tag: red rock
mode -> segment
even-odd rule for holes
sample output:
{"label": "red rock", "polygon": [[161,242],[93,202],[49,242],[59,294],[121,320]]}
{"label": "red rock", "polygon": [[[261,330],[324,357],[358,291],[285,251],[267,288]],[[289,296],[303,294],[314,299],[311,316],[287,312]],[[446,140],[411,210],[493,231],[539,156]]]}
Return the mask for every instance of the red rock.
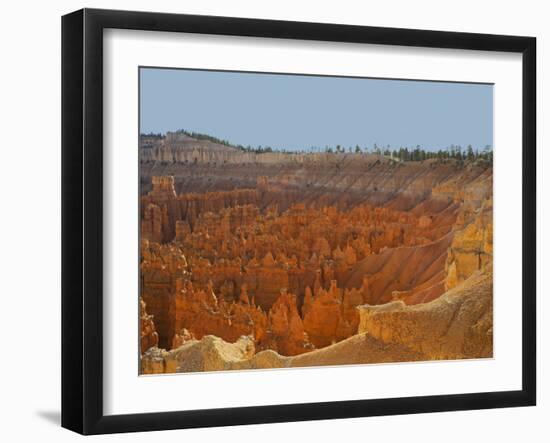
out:
{"label": "red rock", "polygon": [[142,354],[146,352],[149,348],[157,346],[159,338],[155,328],[152,315],[147,314],[146,309],[146,305],[144,301],[140,297],[140,349]]}
{"label": "red rock", "polygon": [[[475,272],[488,269],[492,261],[492,168],[483,165],[433,161],[396,164],[367,156],[350,158],[319,155],[290,157],[280,154],[268,157],[238,153],[224,148],[212,153],[175,134],[154,147],[142,168],[144,177],[154,177],[141,198],[141,295],[154,319],[159,346],[167,349],[188,339],[184,329],[197,340],[211,333],[233,344],[242,336],[252,337],[257,349],[275,349],[284,355],[294,355],[342,340],[356,333],[359,319],[356,307],[364,303],[375,305],[401,300],[408,304],[428,303],[468,278]],[[159,175],[163,170],[179,171],[175,177]],[[154,162],[170,162],[170,167]]]}

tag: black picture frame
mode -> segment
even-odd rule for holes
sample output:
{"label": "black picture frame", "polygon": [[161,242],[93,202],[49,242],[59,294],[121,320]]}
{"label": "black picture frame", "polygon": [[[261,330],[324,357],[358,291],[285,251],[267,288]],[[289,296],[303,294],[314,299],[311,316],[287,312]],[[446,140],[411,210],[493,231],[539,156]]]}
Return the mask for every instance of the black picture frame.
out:
{"label": "black picture frame", "polygon": [[[536,405],[536,38],[526,37],[372,27],[174,14],[85,9],[63,16],[62,21],[62,426],[83,434],[94,434],[311,420],[525,406]],[[103,345],[102,341],[103,193],[103,30],[108,28],[290,39],[509,52],[522,54],[523,77],[522,118],[523,197],[522,298],[522,390],[493,392],[299,404],[292,404],[123,415],[103,415]]]}

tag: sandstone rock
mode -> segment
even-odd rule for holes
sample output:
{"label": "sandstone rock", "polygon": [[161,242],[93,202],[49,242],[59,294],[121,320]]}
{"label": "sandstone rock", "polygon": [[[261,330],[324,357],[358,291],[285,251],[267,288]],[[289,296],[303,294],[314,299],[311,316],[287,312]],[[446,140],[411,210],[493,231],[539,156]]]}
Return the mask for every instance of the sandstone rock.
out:
{"label": "sandstone rock", "polygon": [[140,362],[140,374],[148,375],[155,374],[160,374],[168,372],[172,372],[166,365],[166,360],[170,354],[163,349],[159,349],[158,347],[152,347],[147,350],[141,357]]}
{"label": "sandstone rock", "polygon": [[454,237],[451,232],[438,240],[421,246],[404,247],[388,249],[376,255],[370,255],[356,265],[350,273],[345,284],[348,288],[359,287],[364,277],[369,275],[369,294],[365,302],[371,304],[382,304],[391,301],[396,291],[408,296],[404,299],[409,305],[434,299],[444,293],[446,276],[445,267],[448,250]]}
{"label": "sandstone rock", "polygon": [[232,369],[233,364],[245,360],[250,359],[254,354],[254,341],[248,337],[241,337],[235,344],[230,344],[215,336],[209,335],[198,341],[191,341],[172,351],[166,357],[166,372],[207,372]]}
{"label": "sandstone rock", "polygon": [[467,280],[438,299],[429,303],[412,306],[407,306],[401,301],[375,306],[364,305],[359,307],[361,322],[357,334],[324,348],[294,356],[283,356],[271,349],[255,353],[254,340],[249,337],[241,337],[235,344],[228,343],[217,337],[207,335],[200,340],[192,339],[170,352],[151,347],[142,357],[142,373],[213,371],[237,369],[256,369],[374,363],[416,361],[439,359],[474,358],[492,357],[492,276],[478,272]]}
{"label": "sandstone rock", "polygon": [[366,333],[385,343],[403,345],[416,352],[423,354],[429,359],[487,358],[492,356],[493,295],[492,274],[484,274],[478,271],[464,282],[432,302],[407,307],[401,300],[377,306],[364,305],[359,307],[360,318],[359,333]]}
{"label": "sandstone rock", "polygon": [[467,221],[468,217],[462,217],[456,230],[453,241],[450,247],[446,263],[446,271],[447,277],[445,282],[445,286],[447,290],[452,288],[464,281],[475,272],[479,270],[485,271],[492,265],[493,243],[493,222],[492,201],[489,200],[480,208],[475,212],[470,212],[471,222]]}
{"label": "sandstone rock", "polygon": [[[360,319],[356,307],[363,304],[427,305],[452,288],[457,288],[478,272],[488,274],[492,261],[492,168],[486,163],[465,163],[436,161],[396,163],[379,156],[343,154],[256,154],[174,133],[162,139],[151,137],[141,139],[141,235],[140,294],[154,320],[158,341],[148,334],[143,346],[180,349],[213,334],[231,345],[249,335],[259,353],[248,360],[237,359],[229,365],[286,365],[294,355],[336,345],[356,333]],[[367,338],[374,354],[387,345],[383,338]],[[399,350],[408,358],[423,354],[423,349]],[[408,345],[391,343],[399,348]]]}
{"label": "sandstone rock", "polygon": [[269,314],[269,324],[268,329],[269,333],[265,340],[261,344],[277,351],[283,355],[297,355],[309,351],[314,348],[309,341],[308,337],[304,330],[304,326],[301,318],[298,312],[295,295],[289,293],[283,289],[280,296],[270,309]]}
{"label": "sandstone rock", "polygon": [[254,354],[250,342],[244,338],[237,343],[231,344],[213,336],[206,336],[201,340],[188,342],[179,348],[163,354],[163,361],[157,366],[164,367],[167,373],[184,372],[205,372],[227,370],[260,369],[356,364],[413,361],[423,360],[426,356],[410,350],[406,346],[386,344],[366,334],[358,334],[328,347],[296,356],[283,356],[272,350],[266,350]]}
{"label": "sandstone rock", "polygon": [[263,338],[266,332],[268,322],[266,314],[251,303],[237,302],[227,302],[222,298],[217,298],[211,286],[204,289],[197,289],[188,279],[179,280],[174,300],[174,322],[176,330],[185,328],[199,339],[206,335],[214,335],[232,343],[238,340],[242,336],[250,336],[259,341]]}
{"label": "sandstone rock", "polygon": [[171,348],[174,349],[181,347],[184,344],[191,341],[195,340],[195,336],[185,328],[183,328],[179,333],[175,334],[173,339]]}
{"label": "sandstone rock", "polygon": [[177,280],[187,275],[187,261],[181,250],[173,245],[162,245],[143,240],[141,244],[140,287],[140,295],[145,303],[149,314],[153,315],[155,326],[159,339],[158,345],[163,348],[168,348],[176,331],[175,323],[174,300]]}
{"label": "sandstone rock", "polygon": [[163,218],[161,209],[157,204],[150,203],[144,208],[141,224],[141,238],[156,242],[161,242],[163,238]]}
{"label": "sandstone rock", "polygon": [[147,314],[146,309],[146,305],[142,298],[140,298],[140,349],[142,354],[147,350],[152,347],[156,347],[158,345],[159,337],[154,324],[152,315]]}
{"label": "sandstone rock", "polygon": [[153,176],[152,179],[152,184],[153,188],[150,194],[152,198],[158,201],[165,201],[177,198],[174,186],[174,176]]}

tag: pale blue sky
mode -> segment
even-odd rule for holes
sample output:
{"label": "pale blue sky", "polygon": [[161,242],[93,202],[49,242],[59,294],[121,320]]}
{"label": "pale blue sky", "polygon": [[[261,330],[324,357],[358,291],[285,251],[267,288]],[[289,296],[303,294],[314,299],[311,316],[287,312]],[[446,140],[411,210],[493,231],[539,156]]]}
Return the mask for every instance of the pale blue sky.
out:
{"label": "pale blue sky", "polygon": [[483,149],[487,145],[493,145],[493,85],[438,82],[266,74],[172,69],[140,68],[140,129],[141,133],[174,131],[181,129],[209,134],[236,144],[270,146],[275,149],[304,150],[314,147],[355,146],[372,147],[375,142],[380,146],[390,145],[394,147],[419,145],[428,150],[444,149],[453,144]]}

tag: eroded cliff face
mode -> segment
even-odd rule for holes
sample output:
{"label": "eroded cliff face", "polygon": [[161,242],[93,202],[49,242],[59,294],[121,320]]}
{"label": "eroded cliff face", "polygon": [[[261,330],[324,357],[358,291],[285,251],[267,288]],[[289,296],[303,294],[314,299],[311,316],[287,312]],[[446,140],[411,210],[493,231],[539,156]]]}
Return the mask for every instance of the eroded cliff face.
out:
{"label": "eroded cliff face", "polygon": [[[144,353],[144,372],[166,370],[167,352],[173,357],[179,349],[203,349],[204,339],[215,350],[248,337],[246,356],[233,359],[231,365],[292,365],[296,361],[306,364],[310,355],[317,355],[342,343],[359,343],[374,356],[362,358],[366,361],[385,361],[380,349],[391,344],[405,359],[428,358],[458,358],[487,355],[492,344],[473,336],[464,329],[457,329],[473,349],[457,351],[458,344],[437,353],[435,341],[424,350],[414,346],[398,333],[401,321],[415,316],[420,320],[402,328],[417,328],[418,337],[424,337],[431,317],[418,307],[431,306],[478,277],[492,274],[492,166],[484,161],[466,162],[434,160],[400,163],[379,156],[352,154],[258,154],[237,152],[226,145],[219,148],[178,137],[162,145],[156,142],[142,149],[141,182],[141,295],[154,319],[159,345]],[[365,315],[380,308],[375,317],[387,324],[396,317],[395,334],[390,337],[385,328],[366,330]],[[181,351],[169,367],[175,371],[184,368]],[[478,291],[492,294],[492,287],[474,281]],[[216,347],[207,339],[210,335],[217,337]],[[359,333],[367,338],[350,340]]]}
{"label": "eroded cliff face", "polygon": [[155,327],[153,320],[153,316],[148,314],[146,311],[146,305],[144,301],[140,297],[140,350],[142,354],[150,348],[158,346],[158,334]]}
{"label": "eroded cliff face", "polygon": [[402,300],[376,306],[363,305],[359,307],[360,317],[359,333],[366,333],[384,343],[404,345],[416,352],[423,354],[429,359],[451,359],[492,357],[492,334],[493,320],[492,273],[476,273],[437,299],[427,303],[408,307]]}
{"label": "eroded cliff face", "polygon": [[[446,278],[445,285],[446,289],[451,289],[467,279],[471,275],[477,271],[489,273],[492,266],[493,250],[493,221],[492,200],[485,200],[477,211],[461,216],[455,227],[455,232],[446,261]],[[468,220],[464,219],[468,216]]]}

